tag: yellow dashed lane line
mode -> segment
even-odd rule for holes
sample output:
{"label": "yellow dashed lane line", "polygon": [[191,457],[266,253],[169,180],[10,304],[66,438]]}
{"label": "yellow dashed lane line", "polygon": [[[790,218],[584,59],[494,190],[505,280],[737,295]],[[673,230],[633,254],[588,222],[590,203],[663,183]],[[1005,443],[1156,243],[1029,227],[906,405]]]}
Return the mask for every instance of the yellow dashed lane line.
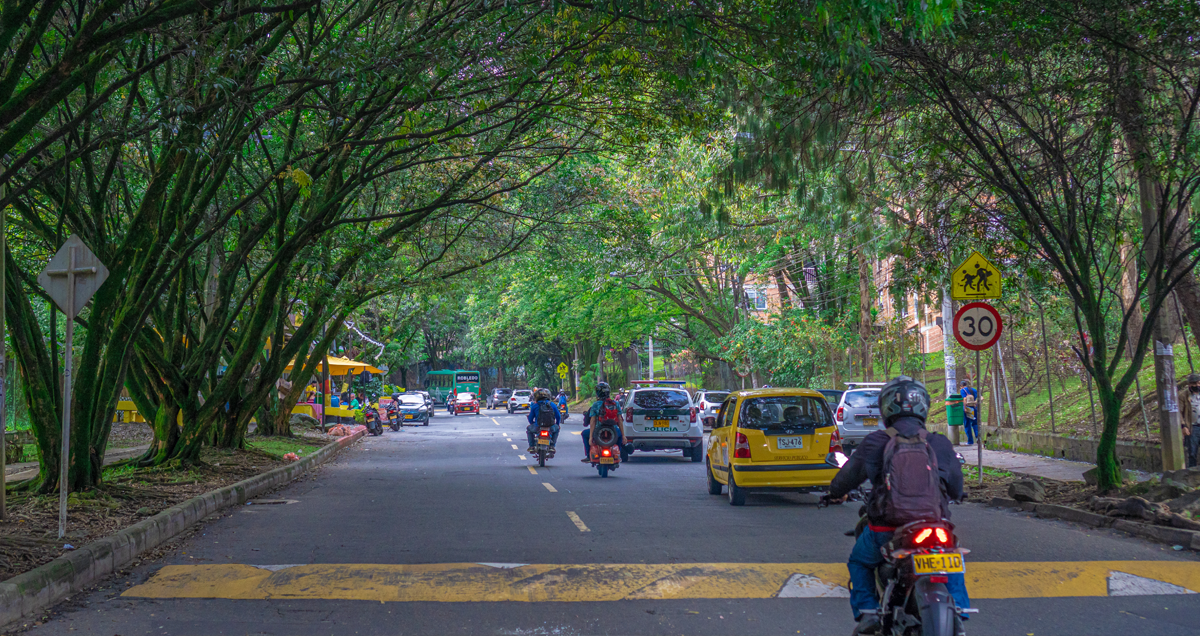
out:
{"label": "yellow dashed lane line", "polygon": [[[844,563],[753,564],[725,563],[697,564],[661,564],[495,565],[459,563],[410,565],[378,564],[318,564],[287,567],[274,571],[243,564],[166,565],[145,583],[123,592],[124,597],[175,598],[363,600],[395,602],[571,602],[640,599],[774,598],[793,575],[804,575],[834,586],[845,586],[848,576]],[[1107,596],[1107,576],[1115,571],[1158,580],[1200,592],[1200,563],[1182,562],[1109,561],[1105,562],[967,562],[967,584],[973,599]]]}

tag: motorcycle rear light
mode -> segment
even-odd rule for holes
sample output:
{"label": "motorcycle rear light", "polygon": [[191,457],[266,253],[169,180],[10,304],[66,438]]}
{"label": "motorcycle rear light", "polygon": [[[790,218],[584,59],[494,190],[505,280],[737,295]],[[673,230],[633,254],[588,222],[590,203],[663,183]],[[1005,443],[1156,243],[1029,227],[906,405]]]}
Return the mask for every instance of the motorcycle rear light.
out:
{"label": "motorcycle rear light", "polygon": [[606,448],[602,450],[602,456],[606,457],[610,457],[611,455],[611,450]]}
{"label": "motorcycle rear light", "polygon": [[549,431],[548,431],[542,430],[544,431],[540,431],[540,437],[549,437]]}
{"label": "motorcycle rear light", "polygon": [[749,459],[751,457],[748,439],[744,434],[739,432],[736,436],[734,455],[735,458]]}
{"label": "motorcycle rear light", "polygon": [[915,544],[920,545],[924,543],[933,533],[933,529],[929,528],[925,528],[919,532],[914,541]]}
{"label": "motorcycle rear light", "polygon": [[930,582],[936,583],[940,583],[944,584],[948,583],[948,576],[944,575],[933,575],[929,577]]}
{"label": "motorcycle rear light", "polygon": [[844,407],[838,407],[835,418],[840,423],[844,421]]}
{"label": "motorcycle rear light", "polygon": [[697,411],[694,407],[690,409],[690,423],[693,424],[697,422]]}
{"label": "motorcycle rear light", "polygon": [[943,528],[935,528],[935,534],[938,542],[944,544],[948,542],[948,536],[946,532]]}

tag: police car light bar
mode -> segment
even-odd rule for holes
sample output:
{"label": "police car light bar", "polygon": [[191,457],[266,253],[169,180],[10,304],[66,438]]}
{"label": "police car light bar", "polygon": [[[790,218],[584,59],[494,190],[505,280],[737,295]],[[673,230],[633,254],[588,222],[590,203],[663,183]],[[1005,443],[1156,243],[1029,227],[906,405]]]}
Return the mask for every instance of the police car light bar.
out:
{"label": "police car light bar", "polygon": [[632,384],[641,386],[658,385],[669,385],[682,387],[687,382],[683,380],[634,380],[629,382]]}

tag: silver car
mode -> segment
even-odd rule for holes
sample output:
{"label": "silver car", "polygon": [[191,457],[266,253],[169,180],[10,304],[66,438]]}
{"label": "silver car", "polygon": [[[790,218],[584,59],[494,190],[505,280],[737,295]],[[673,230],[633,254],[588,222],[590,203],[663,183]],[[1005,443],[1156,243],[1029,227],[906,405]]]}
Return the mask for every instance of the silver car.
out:
{"label": "silver car", "polygon": [[835,411],[835,421],[842,437],[844,446],[855,447],[870,433],[884,428],[880,413],[879,397],[880,387],[864,387],[860,385],[854,386],[845,391]]}
{"label": "silver car", "polygon": [[697,414],[703,424],[704,431],[706,432],[711,430],[715,421],[722,404],[730,394],[730,391],[707,390],[701,389],[694,394],[692,404],[697,410]]}

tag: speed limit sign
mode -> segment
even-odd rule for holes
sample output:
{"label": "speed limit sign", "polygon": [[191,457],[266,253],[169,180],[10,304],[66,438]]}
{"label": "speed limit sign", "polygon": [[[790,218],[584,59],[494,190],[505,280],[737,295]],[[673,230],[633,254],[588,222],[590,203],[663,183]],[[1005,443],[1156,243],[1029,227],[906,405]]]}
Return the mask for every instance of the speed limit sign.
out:
{"label": "speed limit sign", "polygon": [[1002,320],[997,310],[989,304],[981,302],[972,302],[961,307],[954,317],[953,328],[955,337],[962,346],[971,350],[982,351],[990,348],[999,340],[1002,330]]}

